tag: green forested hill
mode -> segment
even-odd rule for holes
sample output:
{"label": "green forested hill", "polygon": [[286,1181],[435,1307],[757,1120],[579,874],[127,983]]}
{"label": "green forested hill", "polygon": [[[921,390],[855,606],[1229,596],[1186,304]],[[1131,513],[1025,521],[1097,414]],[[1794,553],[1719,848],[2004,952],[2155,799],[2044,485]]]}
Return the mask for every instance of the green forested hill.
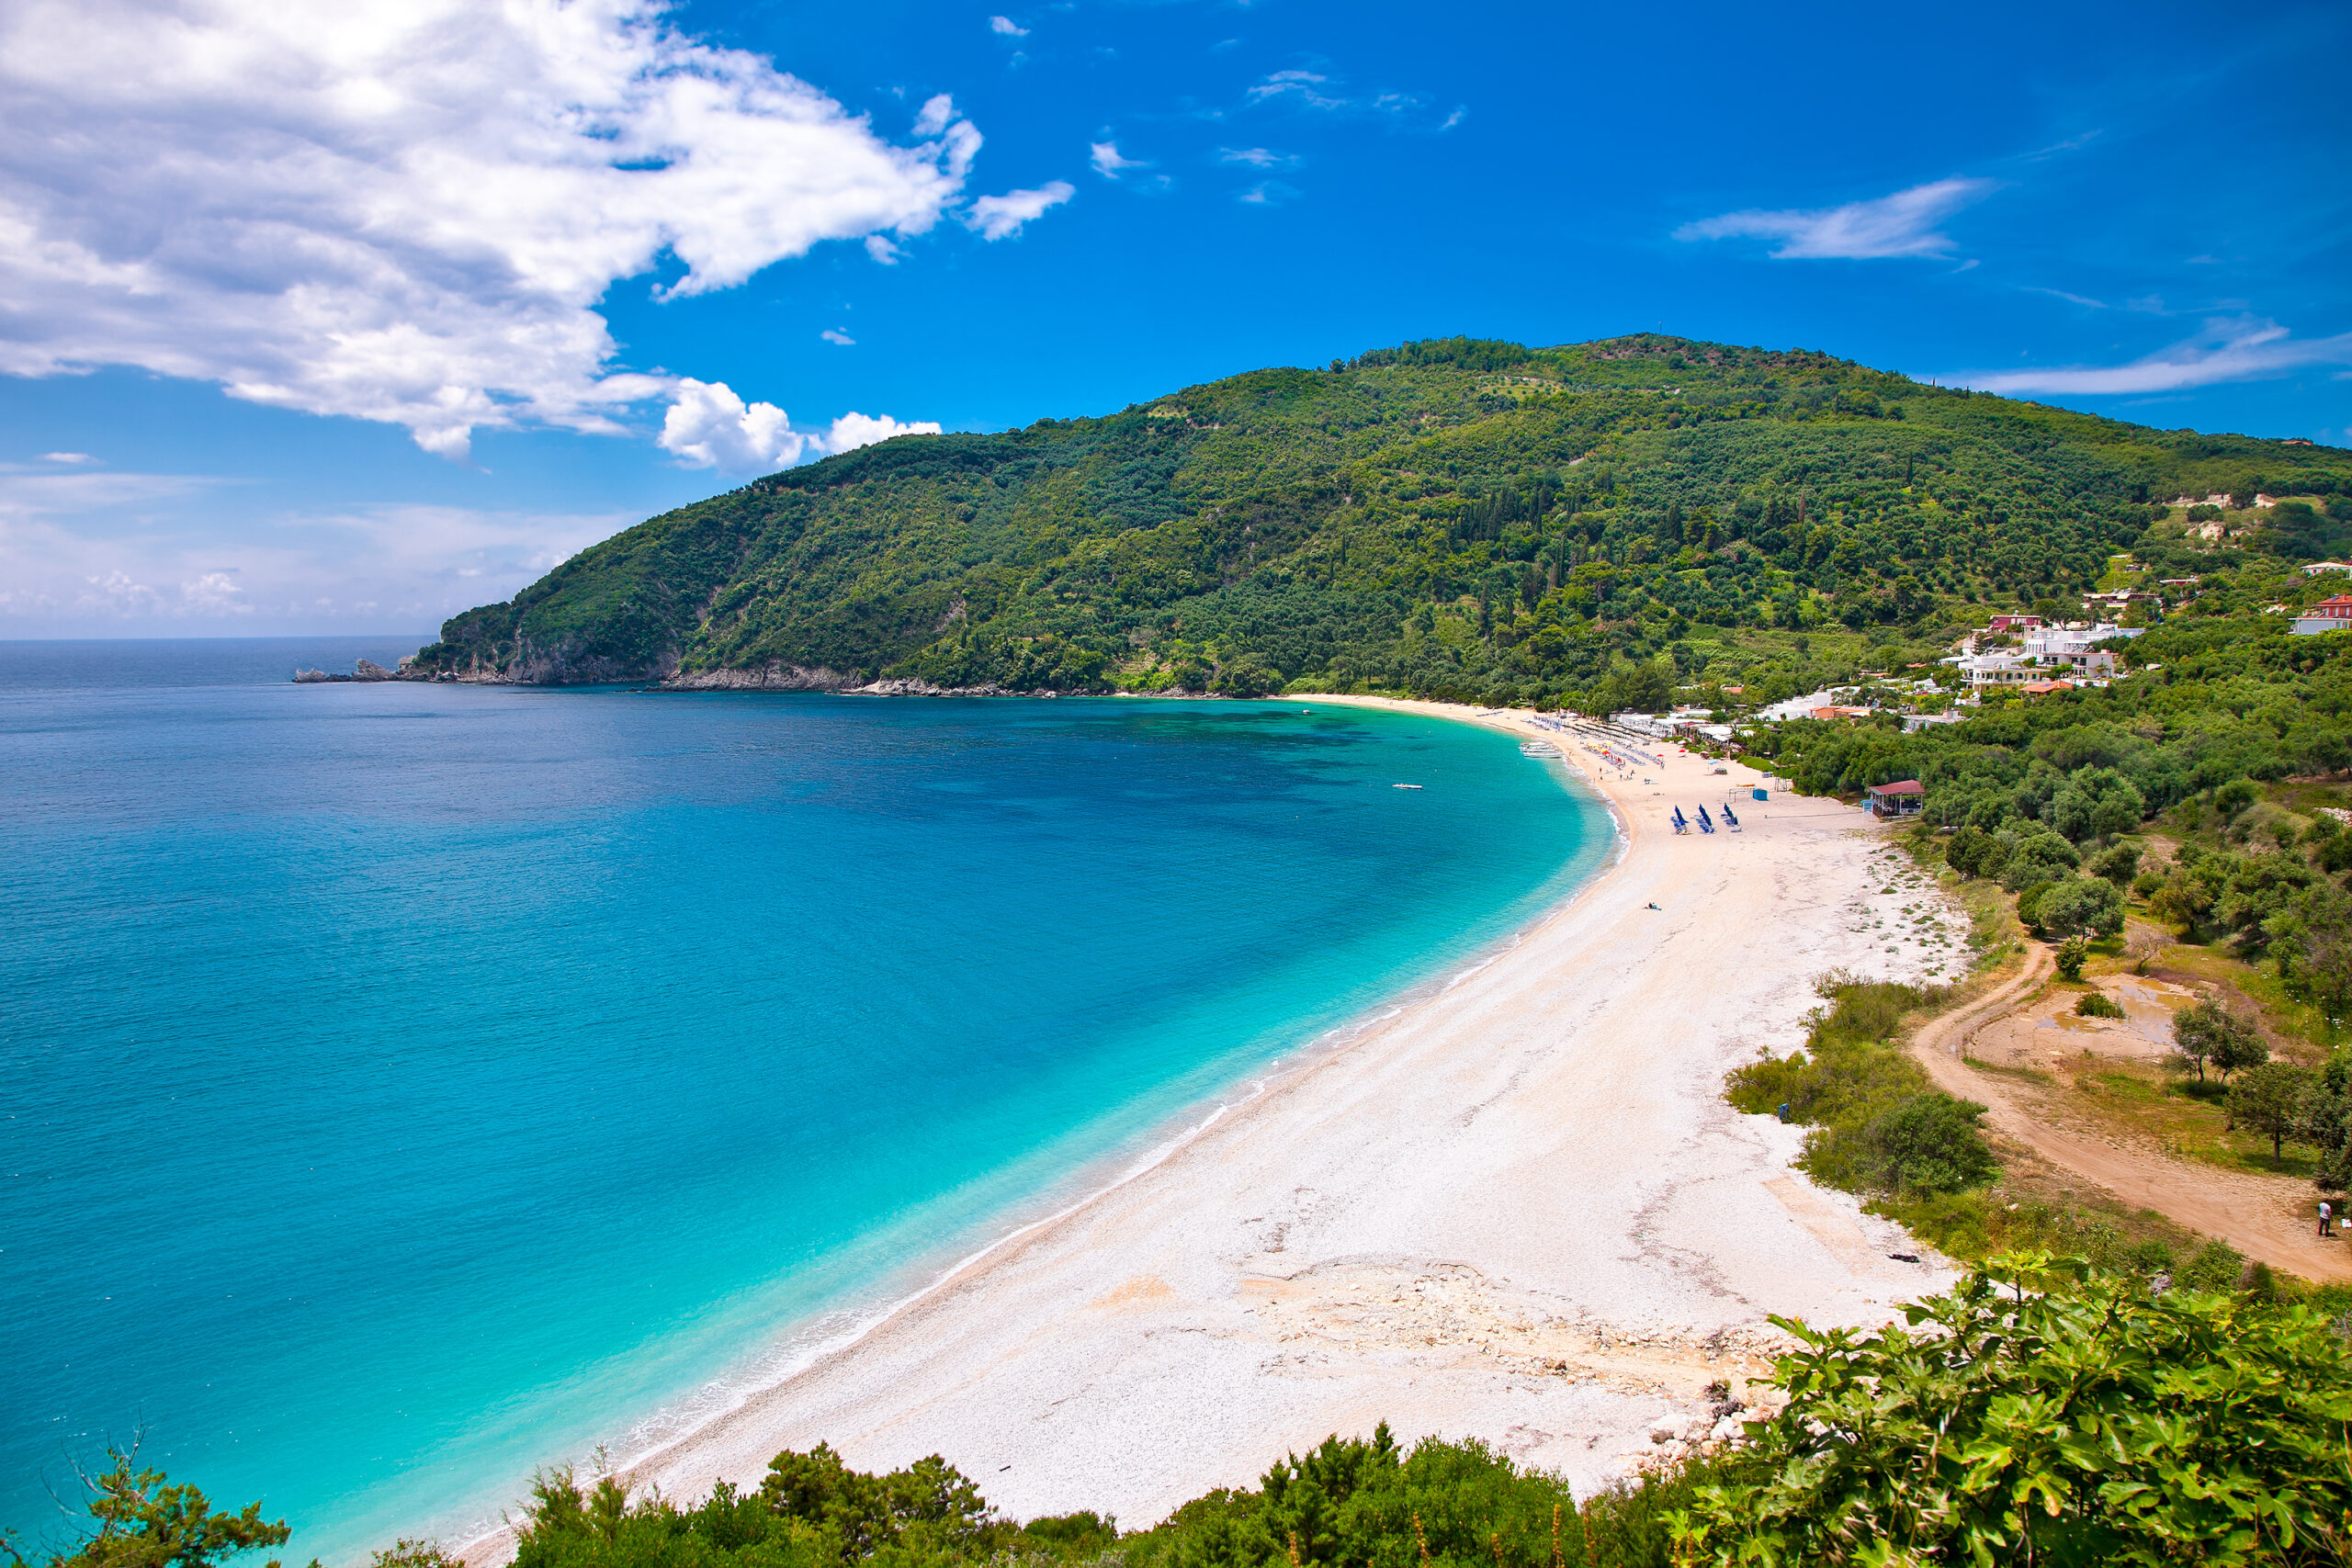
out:
{"label": "green forested hill", "polygon": [[[1316,370],[1271,368],[1194,388],[1102,418],[1041,422],[1003,434],[904,437],[775,475],[644,523],[569,560],[511,601],[456,616],[420,669],[534,682],[674,677],[834,686],[897,677],[948,687],[1080,691],[1182,687],[1251,694],[1295,682],[1504,701],[1583,697],[1616,671],[1668,657],[1683,673],[1740,649],[1715,676],[1776,653],[1793,666],[1813,633],[1849,648],[1935,640],[1986,602],[2033,602],[2087,587],[2183,493],[2256,491],[2352,500],[2352,452],[2151,428],[1930,386],[1826,356],[1641,336],[1547,349],[1463,339],[1411,344]],[[2286,547],[2310,555],[2344,543],[2331,507]]]}

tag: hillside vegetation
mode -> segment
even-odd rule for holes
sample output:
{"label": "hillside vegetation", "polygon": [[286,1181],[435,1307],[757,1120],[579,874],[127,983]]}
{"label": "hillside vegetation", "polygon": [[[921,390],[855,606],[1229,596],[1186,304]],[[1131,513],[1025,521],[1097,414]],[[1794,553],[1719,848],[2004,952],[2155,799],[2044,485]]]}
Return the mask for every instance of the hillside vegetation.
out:
{"label": "hillside vegetation", "polygon": [[2352,452],[2151,428],[1919,383],[1823,355],[1639,336],[1550,349],[1462,339],[1404,344],[1317,369],[1262,369],[1100,417],[1041,422],[1006,434],[904,437],[781,473],[646,522],[567,561],[511,601],[455,616],[417,671],[528,682],[648,678],[827,687],[897,679],[948,689],[1262,693],[1292,686],[1546,704],[1654,692],[1659,681],[1775,672],[1792,692],[1894,645],[1938,642],[1996,603],[2031,603],[2079,592],[2169,518],[2174,495],[2267,490],[2318,499],[2271,546],[2306,558],[2344,546],[2352,502]]}

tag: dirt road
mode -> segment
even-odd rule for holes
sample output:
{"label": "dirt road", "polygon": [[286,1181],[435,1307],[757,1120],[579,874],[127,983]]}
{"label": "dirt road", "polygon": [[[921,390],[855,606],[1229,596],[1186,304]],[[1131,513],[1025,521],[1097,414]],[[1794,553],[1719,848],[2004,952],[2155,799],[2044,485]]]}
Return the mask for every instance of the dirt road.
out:
{"label": "dirt road", "polygon": [[2134,1207],[2153,1210],[2183,1225],[2227,1242],[2248,1258],[2314,1280],[2352,1281],[2352,1240],[2320,1241],[2312,1217],[2313,1190],[2299,1179],[2235,1173],[2172,1158],[2143,1145],[2092,1136],[2059,1128],[2038,1117],[2018,1089],[1999,1077],[1978,1070],[1965,1059],[1967,1043],[1975,1032],[2030,999],[2052,973],[2052,953],[2041,944],[2029,944],[2029,962],[2019,973],[1967,1006],[1926,1026],[1911,1049],[1939,1089],[1987,1106],[1987,1126],[2052,1164],[2107,1190]]}

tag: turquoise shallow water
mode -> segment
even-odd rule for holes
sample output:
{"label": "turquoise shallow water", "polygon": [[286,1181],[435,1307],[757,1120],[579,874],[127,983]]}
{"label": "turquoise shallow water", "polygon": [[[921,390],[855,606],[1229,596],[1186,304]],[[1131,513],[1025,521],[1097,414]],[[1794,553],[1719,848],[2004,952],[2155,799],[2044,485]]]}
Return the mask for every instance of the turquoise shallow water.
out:
{"label": "turquoise shallow water", "polygon": [[397,1531],[455,1530],[495,1513],[536,1463],[662,1433],[936,1264],[1078,1190],[1259,1067],[1506,936],[1600,863],[1606,815],[1504,736],[1432,720],[1290,702],[952,701],[285,683],[293,665],[396,656],[415,641],[0,645],[0,1528],[53,1533],[71,1461],[143,1427],[145,1457],[228,1502],[257,1498],[296,1525],[295,1560],[347,1561]]}

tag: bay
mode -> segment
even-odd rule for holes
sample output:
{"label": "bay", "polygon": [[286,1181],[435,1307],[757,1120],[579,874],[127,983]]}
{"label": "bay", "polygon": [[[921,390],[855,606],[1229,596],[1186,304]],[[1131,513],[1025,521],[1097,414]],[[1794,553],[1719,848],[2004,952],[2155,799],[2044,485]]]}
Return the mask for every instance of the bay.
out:
{"label": "bay", "polygon": [[535,1464],[657,1440],[766,1378],[950,1258],[1084,1190],[1278,1062],[1502,940],[1597,870],[1611,838],[1601,809],[1505,736],[1430,718],[1289,701],[944,700],[287,682],[295,664],[390,663],[417,638],[0,645],[0,1526],[54,1540],[74,1463],[140,1433],[145,1461],[296,1525],[292,1560],[356,1561],[396,1532],[460,1534],[512,1504]]}

